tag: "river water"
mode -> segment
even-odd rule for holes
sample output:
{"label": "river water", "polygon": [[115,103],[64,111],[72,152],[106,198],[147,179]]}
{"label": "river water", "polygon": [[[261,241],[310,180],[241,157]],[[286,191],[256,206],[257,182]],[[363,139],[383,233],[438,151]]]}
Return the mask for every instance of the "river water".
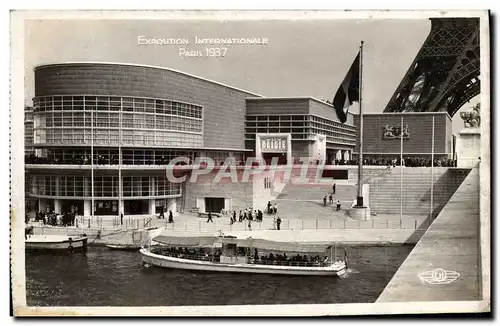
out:
{"label": "river water", "polygon": [[139,252],[112,251],[104,247],[90,247],[86,254],[54,254],[26,253],[26,274],[27,302],[29,306],[159,306],[204,305],[287,304],[358,303],[374,303],[378,297],[414,246],[392,246],[390,247],[348,247],[348,272],[345,278],[318,276],[290,276],[202,272],[151,267],[147,268],[142,265]]}

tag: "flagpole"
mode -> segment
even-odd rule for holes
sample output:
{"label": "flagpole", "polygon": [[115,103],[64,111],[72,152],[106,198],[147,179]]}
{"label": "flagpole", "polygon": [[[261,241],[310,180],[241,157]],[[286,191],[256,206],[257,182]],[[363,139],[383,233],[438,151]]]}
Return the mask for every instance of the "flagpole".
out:
{"label": "flagpole", "polygon": [[403,142],[404,136],[403,131],[404,127],[403,122],[403,115],[401,115],[401,119],[400,138],[400,169],[401,167],[400,176],[400,228],[402,228],[403,208]]}
{"label": "flagpole", "polygon": [[93,145],[94,139],[94,109],[95,108],[91,107],[91,212],[92,222],[94,218],[94,204],[95,206],[94,197],[94,143]]}
{"label": "flagpole", "polygon": [[363,191],[362,193],[363,186],[362,182],[363,178],[363,172],[362,168],[363,164],[363,122],[362,99],[362,77],[363,55],[363,45],[364,41],[361,41],[360,46],[360,54],[359,52],[360,57],[359,76],[359,149],[358,172],[358,181],[357,206],[362,207],[364,206],[363,201]]}
{"label": "flagpole", "polygon": [[429,221],[429,225],[430,227],[432,217],[433,209],[433,170],[434,166],[433,162],[434,158],[434,143],[435,123],[435,118],[433,115],[432,124],[432,142],[431,161],[431,184],[430,203],[430,210]]}
{"label": "flagpole", "polygon": [[122,127],[123,97],[121,97],[120,100],[119,122],[119,139],[118,143],[119,155],[118,161],[119,167],[118,171],[119,173],[119,177],[118,175],[119,180],[118,185],[119,183],[118,196],[118,217],[121,223],[121,214],[123,213],[122,209],[123,205],[122,203],[123,199],[123,194],[122,187],[123,189],[122,178],[122,150],[121,146],[122,142]]}

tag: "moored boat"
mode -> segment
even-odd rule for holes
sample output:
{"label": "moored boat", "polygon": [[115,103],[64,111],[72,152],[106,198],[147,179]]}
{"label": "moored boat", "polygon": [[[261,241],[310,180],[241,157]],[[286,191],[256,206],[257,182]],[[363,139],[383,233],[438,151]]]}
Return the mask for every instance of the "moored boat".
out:
{"label": "moored boat", "polygon": [[132,244],[106,244],[106,247],[112,250],[137,250],[141,249],[141,247],[140,245]]}
{"label": "moored boat", "polygon": [[25,250],[43,250],[66,251],[71,252],[85,250],[87,246],[88,238],[84,235],[71,236],[65,235],[27,235],[25,242]]}
{"label": "moored boat", "polygon": [[321,245],[290,243],[248,238],[244,239],[228,236],[187,238],[164,236],[159,236],[152,239],[156,244],[140,249],[143,264],[168,268],[222,272],[253,273],[312,276],[341,275],[345,274],[347,266],[346,254],[343,260],[336,260],[336,247],[332,245]]}

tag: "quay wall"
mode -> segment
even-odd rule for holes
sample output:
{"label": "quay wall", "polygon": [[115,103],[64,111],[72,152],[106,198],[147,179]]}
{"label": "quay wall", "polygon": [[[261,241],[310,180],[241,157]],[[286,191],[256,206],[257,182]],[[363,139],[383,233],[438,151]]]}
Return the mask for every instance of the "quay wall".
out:
{"label": "quay wall", "polygon": [[482,274],[479,230],[480,226],[480,209],[479,205],[480,197],[479,168],[474,168],[468,175],[455,193],[436,218],[398,270],[379,297],[377,302],[406,302],[410,297],[414,301],[472,301],[481,299],[481,280]]}
{"label": "quay wall", "polygon": [[[233,231],[229,233],[239,237],[251,237],[284,242],[295,242],[321,244],[334,243],[345,245],[367,245],[374,246],[416,244],[425,230],[403,229],[323,229],[319,230],[256,230],[252,231],[244,230]],[[129,244],[145,242],[148,238],[147,231],[141,230],[109,229],[102,229],[99,234],[99,228],[89,228],[83,230],[89,238],[89,245],[98,244]],[[212,235],[217,235],[217,230],[207,229],[199,231],[191,230],[177,230],[160,228],[148,234],[155,236],[160,233],[163,235],[193,237]],[[81,234],[82,230],[73,228],[34,226],[34,234],[59,235],[74,235]],[[228,230],[223,231],[229,234]]]}

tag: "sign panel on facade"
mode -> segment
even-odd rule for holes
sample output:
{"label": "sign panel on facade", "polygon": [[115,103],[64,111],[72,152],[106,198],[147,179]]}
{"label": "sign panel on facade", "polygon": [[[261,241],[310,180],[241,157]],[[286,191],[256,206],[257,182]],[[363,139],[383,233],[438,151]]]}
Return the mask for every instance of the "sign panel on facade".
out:
{"label": "sign panel on facade", "polygon": [[401,125],[396,124],[392,125],[387,124],[383,128],[383,133],[382,138],[385,139],[401,139],[402,136],[404,140],[405,139],[410,139],[410,135],[408,129],[408,125],[404,125],[402,133],[401,132]]}
{"label": "sign panel on facade", "polygon": [[287,150],[287,139],[282,137],[278,137],[262,138],[261,136],[261,148],[262,152],[286,152]]}

